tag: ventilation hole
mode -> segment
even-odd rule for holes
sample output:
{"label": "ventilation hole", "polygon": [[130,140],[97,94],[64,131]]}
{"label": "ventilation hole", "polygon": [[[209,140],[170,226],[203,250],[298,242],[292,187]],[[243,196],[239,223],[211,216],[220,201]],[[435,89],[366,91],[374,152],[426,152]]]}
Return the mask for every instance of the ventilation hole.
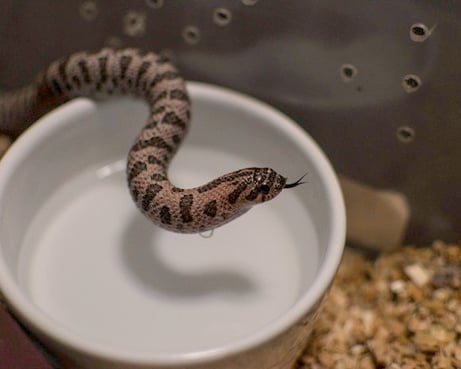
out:
{"label": "ventilation hole", "polygon": [[129,11],[123,18],[123,28],[125,33],[130,36],[140,36],[144,35],[146,26],[146,16],[143,12]]}
{"label": "ventilation hole", "polygon": [[213,19],[214,23],[220,26],[224,26],[228,25],[231,21],[232,17],[232,15],[231,11],[225,8],[216,8],[213,13]]}
{"label": "ventilation hole", "polygon": [[402,81],[402,86],[405,91],[405,92],[410,93],[414,92],[420,88],[422,84],[421,80],[418,76],[413,74],[405,75]]}
{"label": "ventilation hole", "polygon": [[106,45],[113,48],[121,48],[123,45],[123,41],[119,38],[115,36],[110,36],[112,37],[107,38],[105,42]]}
{"label": "ventilation hole", "polygon": [[164,4],[164,0],[145,0],[147,6],[148,6],[154,9],[158,9],[162,8]]}
{"label": "ventilation hole", "polygon": [[428,28],[425,24],[419,23],[418,23],[411,25],[409,34],[412,41],[418,42],[422,42],[426,40],[431,35],[432,31],[432,29],[428,29]]}
{"label": "ventilation hole", "polygon": [[93,1],[84,1],[80,6],[79,12],[82,19],[86,21],[91,21],[95,19],[97,17],[98,13],[98,9],[97,4]]}
{"label": "ventilation hole", "polygon": [[188,26],[186,27],[185,27],[182,34],[185,41],[189,44],[196,44],[200,41],[200,37],[201,37],[199,28],[195,26]]}
{"label": "ventilation hole", "polygon": [[353,80],[356,76],[358,74],[358,70],[357,69],[354,65],[350,64],[343,64],[340,69],[340,73],[341,79],[345,82],[349,82]]}
{"label": "ventilation hole", "polygon": [[259,1],[257,0],[241,0],[241,2],[245,5],[252,6],[250,5],[254,5]]}
{"label": "ventilation hole", "polygon": [[398,128],[396,133],[397,135],[398,140],[403,143],[409,143],[415,140],[415,135],[416,135],[415,131],[412,127],[408,126],[402,126]]}

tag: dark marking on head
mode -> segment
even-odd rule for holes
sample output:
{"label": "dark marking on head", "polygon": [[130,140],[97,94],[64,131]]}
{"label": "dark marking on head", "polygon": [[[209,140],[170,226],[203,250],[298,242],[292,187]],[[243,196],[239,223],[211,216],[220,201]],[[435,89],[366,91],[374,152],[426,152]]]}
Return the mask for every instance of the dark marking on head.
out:
{"label": "dark marking on head", "polygon": [[85,60],[80,60],[77,64],[80,70],[83,77],[83,81],[88,84],[92,82],[91,81],[88,64],[87,63]]}
{"label": "dark marking on head", "polygon": [[141,161],[136,161],[130,171],[128,175],[128,182],[131,183],[131,181],[141,173],[146,170],[147,170],[147,164]]}
{"label": "dark marking on head", "polygon": [[150,147],[154,147],[158,148],[163,149],[170,153],[174,151],[171,145],[167,144],[165,140],[161,137],[159,136],[155,136],[151,138],[146,140],[138,141],[135,144],[132,148],[133,151],[139,151],[145,148]]}
{"label": "dark marking on head", "polygon": [[149,184],[144,195],[142,199],[141,205],[143,210],[147,212],[149,209],[151,203],[154,199],[157,194],[163,189],[163,187],[156,183],[152,183],[154,184]]}
{"label": "dark marking on head", "polygon": [[259,191],[256,189],[254,189],[246,196],[246,200],[251,201],[255,200],[258,196],[259,195]]}
{"label": "dark marking on head", "polygon": [[187,194],[183,196],[182,196],[179,202],[180,213],[182,222],[184,223],[188,223],[193,221],[193,218],[191,214],[191,208],[193,204],[193,195],[191,194]]}
{"label": "dark marking on head", "polygon": [[234,186],[241,182],[237,179],[243,177],[247,176],[253,172],[249,170],[245,170],[237,172],[236,172],[219,177],[209,182],[208,183],[197,188],[198,193],[203,193],[211,190],[217,187],[223,183],[225,183],[232,182]]}
{"label": "dark marking on head", "polygon": [[171,224],[171,217],[170,208],[167,206],[165,205],[161,207],[159,215],[160,215],[160,221],[164,224]]}
{"label": "dark marking on head", "polygon": [[217,212],[217,202],[216,200],[212,200],[206,204],[205,205],[203,213],[208,216],[212,218],[216,216]]}
{"label": "dark marking on head", "polygon": [[248,183],[244,182],[241,182],[234,191],[231,192],[228,196],[228,200],[230,204],[235,204],[242,193],[248,186]]}
{"label": "dark marking on head", "polygon": [[127,71],[133,59],[131,56],[127,55],[122,55],[120,58],[119,65],[120,63],[120,77],[122,80],[125,79]]}

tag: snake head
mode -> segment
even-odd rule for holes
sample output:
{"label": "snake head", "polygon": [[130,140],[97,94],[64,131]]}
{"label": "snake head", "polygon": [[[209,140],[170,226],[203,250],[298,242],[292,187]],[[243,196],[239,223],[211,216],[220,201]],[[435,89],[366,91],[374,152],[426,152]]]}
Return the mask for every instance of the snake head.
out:
{"label": "snake head", "polygon": [[252,172],[246,179],[246,183],[247,185],[240,198],[251,205],[268,201],[277,196],[284,188],[287,179],[279,174],[271,168],[252,168]]}

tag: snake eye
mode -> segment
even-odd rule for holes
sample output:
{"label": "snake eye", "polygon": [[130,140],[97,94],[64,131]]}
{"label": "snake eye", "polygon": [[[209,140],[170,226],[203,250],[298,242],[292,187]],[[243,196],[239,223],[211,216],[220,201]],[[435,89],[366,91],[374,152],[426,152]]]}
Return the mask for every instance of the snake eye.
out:
{"label": "snake eye", "polygon": [[264,184],[258,187],[258,191],[264,194],[268,194],[270,191],[270,187],[267,185]]}

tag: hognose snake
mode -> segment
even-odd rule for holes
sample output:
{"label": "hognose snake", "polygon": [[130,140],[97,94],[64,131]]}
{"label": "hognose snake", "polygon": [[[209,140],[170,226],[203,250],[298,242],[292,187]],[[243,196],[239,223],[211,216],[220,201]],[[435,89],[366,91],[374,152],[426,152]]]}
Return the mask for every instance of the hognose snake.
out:
{"label": "hognose snake", "polygon": [[170,162],[187,133],[190,119],[190,105],[184,82],[176,69],[166,58],[150,52],[144,53],[135,49],[114,50],[107,48],[95,53],[79,52],[54,62],[38,76],[34,83],[16,91],[0,96],[0,131],[17,135],[44,114],[72,98],[83,96],[97,98],[126,94],[145,99],[150,108],[149,118],[136,139],[128,155],[127,169],[127,180],[132,197],[140,210],[156,224],[171,231],[186,233],[192,233],[215,229],[248,211],[253,205],[271,200],[285,188],[294,187],[301,183],[301,179],[288,185],[285,178],[270,168],[247,168],[223,175],[199,187],[184,189],[176,187],[168,180],[167,171]]}

